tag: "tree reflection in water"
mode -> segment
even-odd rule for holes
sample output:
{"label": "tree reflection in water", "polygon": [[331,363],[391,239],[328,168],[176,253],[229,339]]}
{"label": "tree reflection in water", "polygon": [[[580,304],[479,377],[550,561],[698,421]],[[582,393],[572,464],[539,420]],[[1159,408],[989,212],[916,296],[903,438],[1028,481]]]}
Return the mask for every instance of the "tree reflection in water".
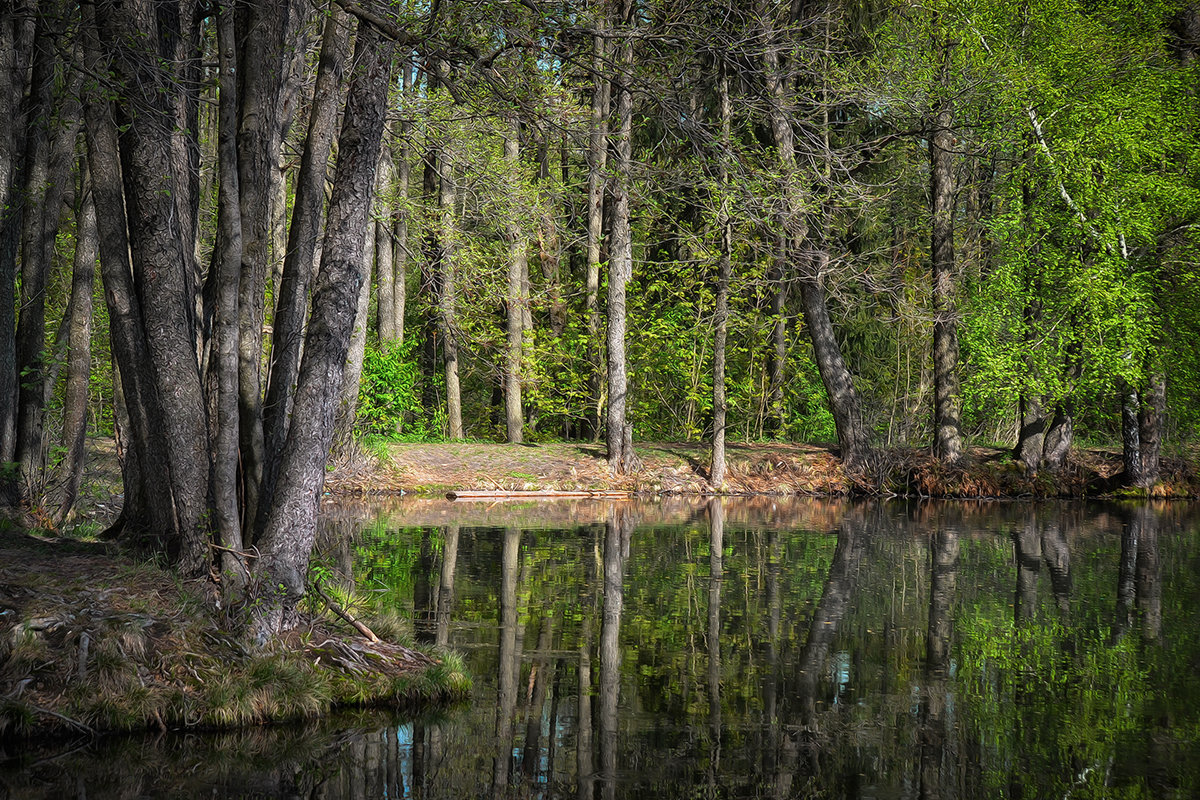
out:
{"label": "tree reflection in water", "polygon": [[428,504],[380,511],[331,513],[324,528],[329,563],[355,573],[361,592],[372,591],[412,618],[414,637],[462,652],[477,685],[471,702],[440,717],[403,721],[365,713],[327,723],[220,735],[115,740],[24,752],[0,768],[0,797],[213,796],[348,798],[534,797],[587,799],[629,797],[932,797],[1195,796],[1200,787],[1200,674],[1200,627],[1194,624],[1194,598],[1200,597],[1200,544],[1193,506],[849,503],[829,501],[676,501],[658,505],[617,504],[517,510],[507,526],[499,509],[469,509],[455,525]]}

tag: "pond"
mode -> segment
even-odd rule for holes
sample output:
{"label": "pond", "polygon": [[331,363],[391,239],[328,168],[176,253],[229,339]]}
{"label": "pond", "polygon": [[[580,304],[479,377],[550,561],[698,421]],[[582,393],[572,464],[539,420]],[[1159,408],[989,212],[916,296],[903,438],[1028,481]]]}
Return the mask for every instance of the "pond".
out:
{"label": "pond", "polygon": [[745,797],[966,798],[1196,797],[1200,790],[1200,524],[1196,505],[864,502],[776,499],[605,503],[471,504],[406,499],[386,505],[329,508],[324,521],[321,569],[396,608],[413,622],[414,638],[460,651],[476,683],[471,703],[415,719],[361,712],[318,723],[206,736],[121,737],[24,755],[0,769],[0,798],[107,796],[385,798],[534,797],[538,798]]}

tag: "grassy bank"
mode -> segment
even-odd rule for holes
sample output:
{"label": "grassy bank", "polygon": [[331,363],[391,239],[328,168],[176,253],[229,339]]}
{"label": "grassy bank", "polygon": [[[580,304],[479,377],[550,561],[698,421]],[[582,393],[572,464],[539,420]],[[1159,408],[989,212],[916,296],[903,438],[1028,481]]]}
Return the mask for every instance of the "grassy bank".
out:
{"label": "grassy bank", "polygon": [[364,618],[386,640],[372,644],[328,613],[313,616],[307,624],[265,649],[249,649],[237,633],[236,621],[219,609],[215,597],[204,594],[207,583],[188,584],[155,565],[133,561],[97,543],[41,539],[16,531],[0,532],[0,658],[0,737],[20,737],[58,732],[124,731],[141,729],[224,728],[317,717],[339,707],[416,705],[465,697],[471,682],[454,654],[424,652],[405,643],[396,620]]}

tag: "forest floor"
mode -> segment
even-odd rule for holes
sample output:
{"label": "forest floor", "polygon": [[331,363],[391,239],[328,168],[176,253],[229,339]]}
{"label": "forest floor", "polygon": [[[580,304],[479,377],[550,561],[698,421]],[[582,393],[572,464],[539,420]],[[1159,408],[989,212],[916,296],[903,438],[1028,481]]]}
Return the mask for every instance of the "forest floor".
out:
{"label": "forest floor", "polygon": [[[965,498],[996,497],[1016,498],[1129,496],[1186,497],[1200,496],[1200,475],[1195,457],[1164,458],[1162,480],[1146,493],[1124,488],[1120,451],[1098,448],[1074,450],[1065,470],[1028,475],[1007,449],[974,447],[957,466],[942,465],[926,450],[911,449],[880,451],[860,472],[847,473],[831,448],[799,443],[734,443],[727,446],[727,477],[722,493],[736,495],[863,495]],[[458,490],[522,491],[531,490],[624,490],[639,494],[713,494],[709,479],[710,447],[702,443],[637,443],[634,447],[644,466],[638,473],[621,477],[608,468],[602,444],[572,443],[507,444],[460,442],[456,443],[389,443],[380,458],[358,456],[337,464],[327,479],[327,490],[339,494],[405,493],[432,496]]]}

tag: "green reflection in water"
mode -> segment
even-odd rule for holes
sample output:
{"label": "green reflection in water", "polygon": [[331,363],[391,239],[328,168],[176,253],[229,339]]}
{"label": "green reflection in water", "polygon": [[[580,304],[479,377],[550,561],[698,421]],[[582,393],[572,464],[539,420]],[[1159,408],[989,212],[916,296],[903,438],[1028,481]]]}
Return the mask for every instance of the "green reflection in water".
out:
{"label": "green reflection in water", "polygon": [[412,624],[414,636],[460,650],[476,680],[473,701],[437,720],[399,721],[378,717],[231,738],[167,737],[23,754],[0,768],[0,797],[60,797],[143,796],[467,797],[610,798],[620,797],[1179,798],[1200,794],[1200,554],[1194,507],[1049,504],[853,504],[823,501],[633,505],[556,504],[516,508],[421,502],[388,507],[329,509],[323,563],[394,606]]}

